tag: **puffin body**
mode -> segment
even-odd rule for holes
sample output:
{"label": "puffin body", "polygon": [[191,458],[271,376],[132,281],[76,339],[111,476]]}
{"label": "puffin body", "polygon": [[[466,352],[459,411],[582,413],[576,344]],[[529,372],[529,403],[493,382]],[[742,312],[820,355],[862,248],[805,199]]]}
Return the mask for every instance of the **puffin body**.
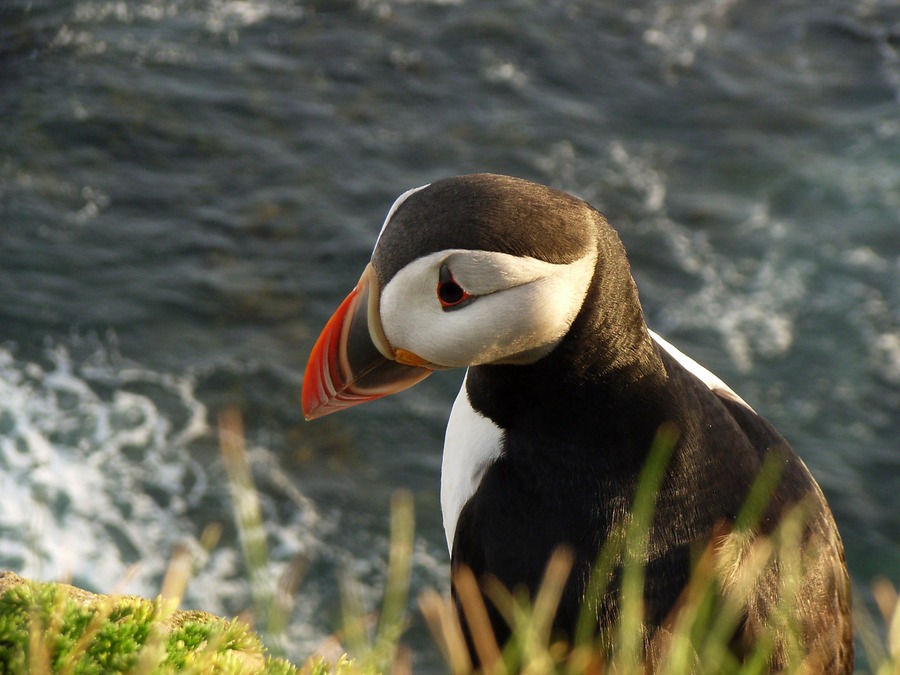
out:
{"label": "puffin body", "polygon": [[[554,625],[571,637],[583,603],[592,602],[600,631],[614,625],[617,614],[616,594],[587,598],[590,571],[606,541],[626,520],[641,471],[658,430],[665,425],[677,434],[656,501],[647,554],[644,592],[648,645],[677,608],[699,551],[713,548],[718,585],[723,594],[736,593],[743,570],[753,563],[756,542],[775,533],[783,518],[801,506],[806,519],[799,540],[803,578],[792,613],[809,673],[850,673],[853,659],[849,580],[839,535],[822,493],[801,460],[777,431],[724,383],[647,328],[623,246],[601,213],[571,195],[518,179],[484,173],[442,180],[405,193],[391,207],[360,283],[329,321],[310,357],[303,388],[303,413],[310,419],[407,388],[437,369],[468,367],[448,422],[442,463],[441,502],[452,568],[469,567],[479,579],[492,575],[509,588],[523,587],[536,592],[553,551],[566,546],[575,558]],[[779,602],[782,566],[775,559],[741,593],[742,618],[731,645],[738,657],[750,651]],[[751,528],[736,526],[752,486],[768,462],[778,467],[769,502]],[[768,666],[774,672],[786,667],[791,639],[778,633]],[[505,621],[492,611],[491,622],[500,643],[509,635]]]}

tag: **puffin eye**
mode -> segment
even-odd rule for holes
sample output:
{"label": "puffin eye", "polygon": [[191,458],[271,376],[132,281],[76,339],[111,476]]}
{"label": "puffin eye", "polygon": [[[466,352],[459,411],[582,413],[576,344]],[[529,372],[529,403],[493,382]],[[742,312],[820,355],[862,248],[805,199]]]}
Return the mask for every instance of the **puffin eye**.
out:
{"label": "puffin eye", "polygon": [[437,287],[437,295],[441,305],[444,310],[456,309],[469,303],[475,297],[468,294],[455,280],[447,264],[443,263],[439,272],[439,279]]}

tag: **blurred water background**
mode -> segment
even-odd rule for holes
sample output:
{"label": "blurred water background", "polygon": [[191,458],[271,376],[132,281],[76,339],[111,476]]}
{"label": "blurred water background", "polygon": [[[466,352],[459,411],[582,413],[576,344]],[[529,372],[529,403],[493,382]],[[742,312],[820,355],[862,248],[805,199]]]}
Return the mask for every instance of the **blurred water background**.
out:
{"label": "blurred water background", "polygon": [[[298,555],[309,562],[288,632],[289,655],[299,660],[338,625],[338,575],[354,576],[373,602],[383,587],[391,494],[400,487],[414,493],[417,512],[413,589],[447,588],[447,557],[439,512],[438,483],[443,428],[462,372],[441,373],[405,394],[307,425],[299,413],[299,389],[308,352],[321,326],[362,272],[388,206],[401,191],[447,175],[485,170],[513,174],[571,191],[602,210],[626,241],[650,325],[722,377],[788,437],[822,484],[842,531],[852,572],[861,589],[877,574],[900,583],[900,9],[896,0],[786,0],[772,4],[743,0],[70,0],[4,0],[0,8],[0,567],[41,579],[69,579],[94,591],[156,594],[174,547],[194,550],[197,563],[184,604],[234,615],[250,606],[248,579],[238,548],[215,430],[218,412],[233,405],[242,412],[272,553],[273,579]],[[417,672],[441,672],[439,658],[415,612],[410,637]],[[223,526],[223,540],[207,553],[198,541],[210,523]]]}

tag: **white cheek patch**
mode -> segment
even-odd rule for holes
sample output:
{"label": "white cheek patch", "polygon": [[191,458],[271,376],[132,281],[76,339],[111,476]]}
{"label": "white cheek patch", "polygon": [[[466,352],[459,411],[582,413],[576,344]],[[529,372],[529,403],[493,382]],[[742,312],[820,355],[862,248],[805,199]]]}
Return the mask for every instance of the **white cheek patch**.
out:
{"label": "white cheek patch", "polygon": [[[581,307],[594,271],[596,259],[595,251],[572,263],[558,264],[496,252],[453,249],[434,253],[415,260],[399,271],[381,291],[380,313],[385,335],[394,349],[403,348],[439,366],[454,367],[496,363],[530,363],[550,351],[566,333]],[[448,311],[443,310],[437,297],[438,270],[445,261],[456,279],[475,300],[464,307]]]}
{"label": "white cheek patch", "polygon": [[743,405],[753,412],[753,410],[739,395],[717,376],[682,352],[653,331],[649,330],[651,338],[682,366],[697,377],[712,390]]}
{"label": "white cheek patch", "polygon": [[441,253],[435,253],[416,260],[409,264],[398,272],[381,291],[379,312],[384,333],[393,350],[400,348],[411,351],[428,360],[437,363],[431,357],[416,350],[413,345],[419,345],[428,340],[445,313],[441,306],[437,296],[437,290]]}
{"label": "white cheek patch", "polygon": [[451,410],[445,436],[441,477],[441,505],[448,550],[452,555],[452,547],[459,516],[464,506],[476,492],[486,471],[502,454],[503,431],[490,420],[474,410],[469,403],[465,379]]}

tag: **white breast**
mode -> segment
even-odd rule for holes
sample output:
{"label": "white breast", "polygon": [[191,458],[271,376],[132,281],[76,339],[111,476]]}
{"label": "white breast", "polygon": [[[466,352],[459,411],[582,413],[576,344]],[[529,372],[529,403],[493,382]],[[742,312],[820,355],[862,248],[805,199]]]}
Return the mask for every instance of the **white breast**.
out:
{"label": "white breast", "polygon": [[469,402],[465,378],[452,408],[446,431],[442,463],[441,486],[441,502],[444,526],[448,547],[451,553],[458,519],[462,509],[476,491],[486,470],[502,453],[503,431],[489,419],[474,410]]}

